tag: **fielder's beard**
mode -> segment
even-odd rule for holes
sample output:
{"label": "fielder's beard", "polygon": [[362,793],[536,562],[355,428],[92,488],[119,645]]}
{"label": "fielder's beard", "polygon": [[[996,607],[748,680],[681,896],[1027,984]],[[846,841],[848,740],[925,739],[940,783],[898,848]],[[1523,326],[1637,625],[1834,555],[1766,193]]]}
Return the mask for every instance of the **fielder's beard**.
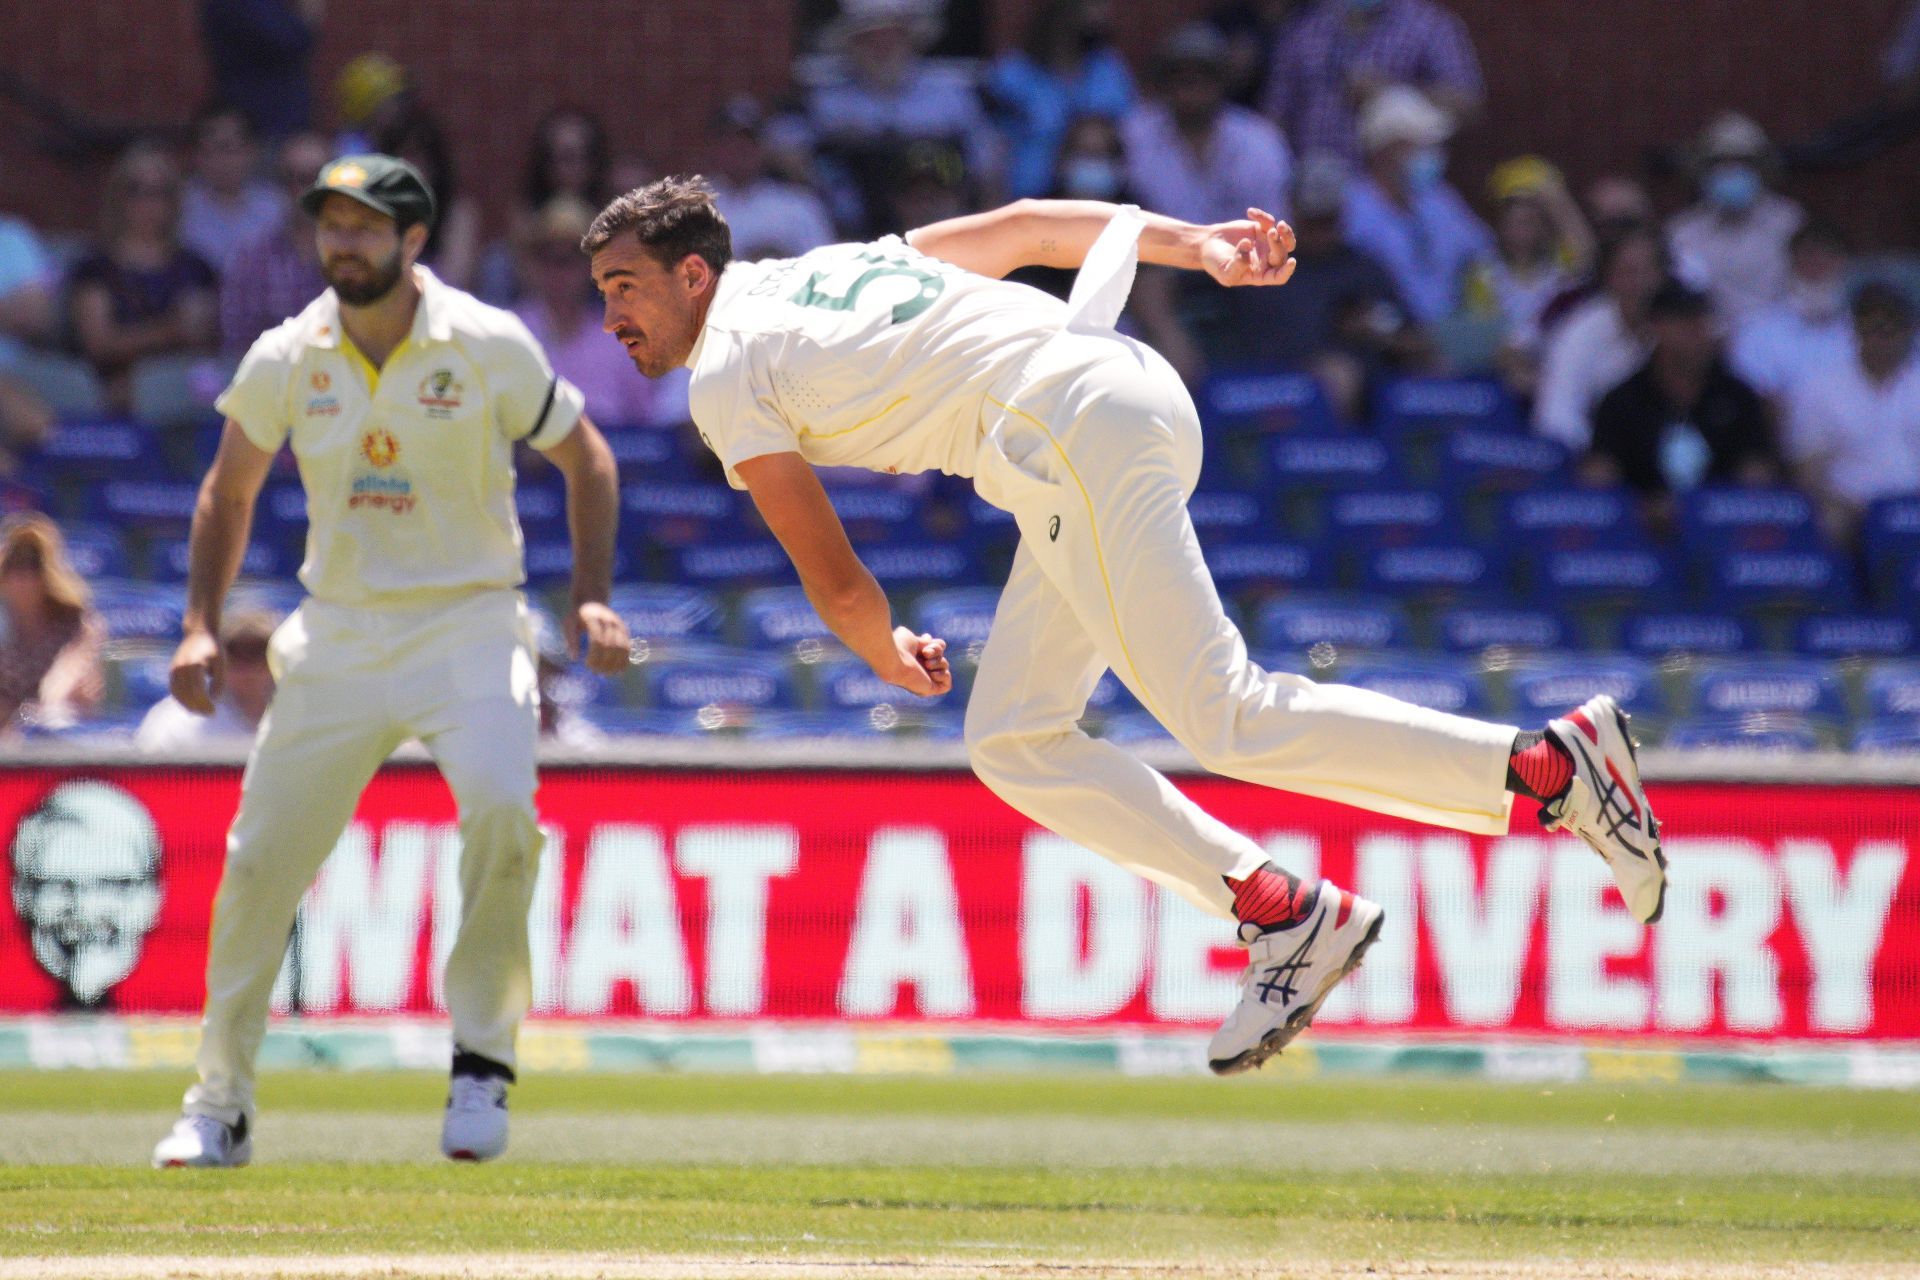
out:
{"label": "fielder's beard", "polygon": [[[340,256],[323,263],[323,276],[341,301],[347,305],[357,307],[371,306],[387,296],[398,284],[404,269],[400,252],[397,248],[390,257],[376,266],[359,257]],[[336,266],[346,262],[352,262],[368,269],[366,274],[351,280],[343,280],[337,275]]]}

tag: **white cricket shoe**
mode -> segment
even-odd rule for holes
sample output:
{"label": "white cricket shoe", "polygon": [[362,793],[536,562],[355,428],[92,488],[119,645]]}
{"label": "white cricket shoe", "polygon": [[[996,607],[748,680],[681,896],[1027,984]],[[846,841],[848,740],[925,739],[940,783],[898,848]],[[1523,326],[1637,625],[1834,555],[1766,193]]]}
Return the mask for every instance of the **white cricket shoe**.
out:
{"label": "white cricket shoe", "polygon": [[1377,938],[1385,917],[1382,908],[1323,879],[1317,888],[1314,906],[1295,924],[1259,933],[1252,923],[1240,927],[1250,955],[1239,1002],[1208,1044],[1209,1068],[1224,1076],[1254,1069],[1284,1049],[1311,1021],[1333,988],[1360,965],[1366,951]]}
{"label": "white cricket shoe", "polygon": [[1546,729],[1571,755],[1575,771],[1565,794],[1541,810],[1540,821],[1547,830],[1570,829],[1600,854],[1612,871],[1626,905],[1636,918],[1647,925],[1658,921],[1663,913],[1667,863],[1661,848],[1660,825],[1649,808],[1641,782],[1627,718],[1611,696],[1595,696],[1564,718],[1552,720]]}
{"label": "white cricket shoe", "polygon": [[441,1142],[443,1154],[450,1159],[464,1161],[482,1161],[494,1159],[504,1152],[508,1138],[507,1082],[499,1077],[456,1074],[451,1077]]}
{"label": "white cricket shoe", "polygon": [[157,1143],[152,1156],[152,1164],[155,1169],[197,1167],[243,1167],[250,1163],[252,1149],[248,1123],[244,1113],[236,1124],[230,1126],[215,1117],[199,1114],[187,1114],[178,1119],[169,1133]]}

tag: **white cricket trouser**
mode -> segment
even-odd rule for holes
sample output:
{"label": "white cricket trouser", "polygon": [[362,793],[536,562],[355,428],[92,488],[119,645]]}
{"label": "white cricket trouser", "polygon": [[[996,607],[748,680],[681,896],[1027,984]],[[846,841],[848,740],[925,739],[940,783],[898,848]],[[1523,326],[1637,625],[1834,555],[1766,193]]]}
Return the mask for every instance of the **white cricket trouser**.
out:
{"label": "white cricket trouser", "polygon": [[511,1066],[515,1035],[532,997],[527,919],[542,843],[534,807],[538,696],[530,622],[519,592],[489,589],[446,606],[366,611],[308,600],[277,630],[269,650],[278,685],[246,769],[212,919],[198,1083],[186,1093],[186,1110],[232,1121],[253,1109],[254,1069],[271,997],[301,897],[341,835],[372,775],[398,745],[417,736],[431,753],[457,801],[461,838],[459,933],[446,965],[444,988],[457,1045]]}
{"label": "white cricket trouser", "polygon": [[1262,847],[1203,812],[1160,774],[1116,746],[1091,738],[1076,725],[1099,676],[1110,667],[1139,700],[1210,772],[1483,835],[1505,833],[1512,801],[1504,782],[1516,729],[1423,709],[1377,693],[1260,669],[1222,607],[1185,508],[1201,468],[1202,437],[1197,411],[1174,370],[1152,349],[1119,335],[1064,332],[990,395],[975,479],[980,496],[1015,515],[1022,538],[970,696],[965,734],[975,772],[996,794],[1040,824],[1188,897],[1206,910],[1231,919],[1232,894],[1221,877],[1241,877],[1269,860]]}

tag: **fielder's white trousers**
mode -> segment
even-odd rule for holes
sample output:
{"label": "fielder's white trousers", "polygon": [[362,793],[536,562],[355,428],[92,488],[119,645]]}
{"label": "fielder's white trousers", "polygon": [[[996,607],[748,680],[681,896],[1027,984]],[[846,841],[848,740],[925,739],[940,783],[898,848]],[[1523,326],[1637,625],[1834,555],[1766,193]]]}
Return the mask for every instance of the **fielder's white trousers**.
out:
{"label": "fielder's white trousers", "polygon": [[1177,375],[1155,351],[1120,335],[1064,332],[989,395],[975,482],[981,497],[1015,515],[1022,541],[971,691],[965,733],[974,770],[990,789],[1035,821],[1230,919],[1232,896],[1222,877],[1241,877],[1268,861],[1264,849],[1205,813],[1155,771],[1118,747],[1089,737],[1076,725],[1094,686],[1108,667],[1205,768],[1219,774],[1477,834],[1504,834],[1512,804],[1504,782],[1516,729],[1423,709],[1377,693],[1260,669],[1222,607],[1185,508],[1200,470],[1202,440],[1197,411]]}
{"label": "fielder's white trousers", "polygon": [[279,683],[247,766],[212,917],[198,1083],[186,1094],[186,1110],[232,1121],[253,1109],[254,1068],[275,980],[285,955],[298,903],[345,828],[368,781],[397,745],[416,737],[427,747],[457,799],[461,836],[459,932],[446,966],[444,988],[456,1045],[511,1066],[516,1033],[532,997],[527,919],[542,843],[534,807],[538,696],[529,618],[518,592],[491,589],[446,605],[400,610],[355,610],[308,599],[275,633],[269,656]]}

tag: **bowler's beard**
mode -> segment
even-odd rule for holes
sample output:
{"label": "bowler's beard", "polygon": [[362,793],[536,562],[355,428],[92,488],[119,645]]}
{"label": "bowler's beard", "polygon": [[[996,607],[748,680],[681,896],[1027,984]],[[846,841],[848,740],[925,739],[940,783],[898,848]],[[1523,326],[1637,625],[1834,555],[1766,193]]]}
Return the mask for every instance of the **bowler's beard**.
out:
{"label": "bowler's beard", "polygon": [[[403,267],[401,253],[397,250],[382,263],[374,264],[355,255],[338,255],[322,263],[323,276],[342,303],[355,307],[366,307],[377,303],[396,287],[401,277]],[[357,277],[347,280],[340,279],[334,268],[344,263],[355,263],[363,269]]]}

